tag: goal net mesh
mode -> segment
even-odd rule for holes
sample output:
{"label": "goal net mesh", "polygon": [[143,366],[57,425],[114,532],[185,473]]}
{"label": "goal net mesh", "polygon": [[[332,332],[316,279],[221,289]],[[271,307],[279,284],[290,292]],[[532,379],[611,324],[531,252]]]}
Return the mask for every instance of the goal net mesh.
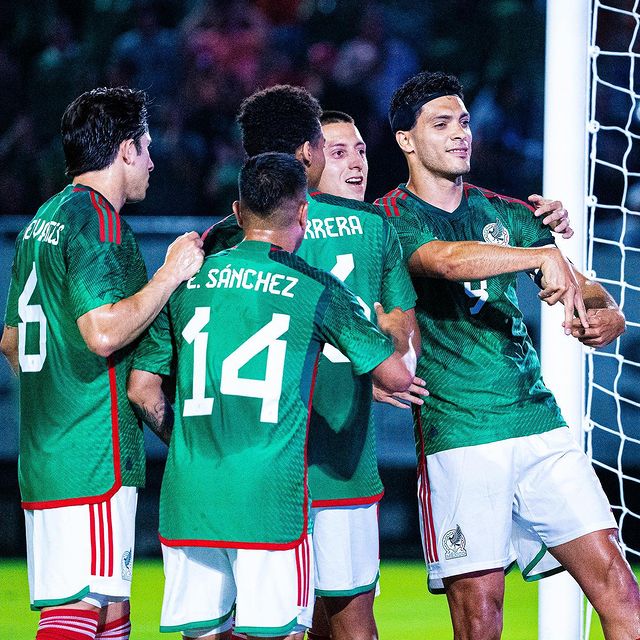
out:
{"label": "goal net mesh", "polygon": [[628,319],[626,332],[605,349],[589,350],[587,357],[586,445],[588,452],[608,494],[620,526],[623,548],[630,562],[640,562],[640,6],[640,0],[593,0],[590,45],[591,81],[588,120],[589,140],[587,273],[605,286],[619,304]]}

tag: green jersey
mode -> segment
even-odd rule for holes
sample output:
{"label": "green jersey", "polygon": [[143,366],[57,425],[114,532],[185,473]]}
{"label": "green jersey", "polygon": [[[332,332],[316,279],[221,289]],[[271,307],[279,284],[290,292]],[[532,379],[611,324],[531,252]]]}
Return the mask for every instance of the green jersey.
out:
{"label": "green jersey", "polygon": [[[429,454],[448,449],[486,443],[543,432],[566,424],[552,395],[541,380],[540,363],[526,329],[516,296],[516,273],[508,273],[478,281],[459,282],[423,277],[413,278],[417,293],[416,314],[422,337],[422,353],[416,373],[426,380],[430,395],[415,416],[418,454]],[[377,201],[397,230],[407,260],[421,246],[433,240],[452,241],[477,241],[506,246],[529,247],[553,244],[551,233],[532,213],[532,208],[522,202],[465,184],[461,205],[451,213],[436,208],[411,193],[402,185]]]}
{"label": "green jersey", "polygon": [[393,345],[365,316],[357,301],[337,279],[304,263],[299,257],[262,242],[244,241],[234,248],[207,257],[200,271],[171,296],[166,313],[154,324],[139,349],[134,368],[168,376],[175,363],[176,383],[175,423],[162,485],[160,508],[160,536],[167,545],[279,549],[294,547],[307,532],[308,505],[306,448],[310,404],[317,363],[325,342],[347,354],[357,375],[365,375],[393,353]]}
{"label": "green jersey", "polygon": [[88,311],[133,295],[147,282],[145,265],[130,227],[100,193],[79,185],[69,185],[41,207],[34,218],[18,235],[5,319],[6,325],[18,328],[20,405],[19,480],[24,508],[37,509],[96,502],[106,499],[123,486],[142,486],[144,482],[144,454],[142,432],[127,400],[126,381],[132,360],[133,346],[120,350],[108,358],[98,356],[89,350],[77,326],[77,319]]}
{"label": "green jersey", "polygon": [[[372,412],[372,386],[370,374],[356,375],[347,357],[330,345],[326,345],[319,363],[316,390],[314,394],[309,442],[309,485],[314,507],[370,504],[380,499],[383,489],[377,466],[375,428]],[[374,302],[380,302],[386,310],[396,307],[406,310],[414,307],[416,296],[402,256],[402,250],[394,228],[380,214],[377,208],[370,204],[321,193],[312,193],[309,198],[308,222],[304,238],[297,254],[309,264],[334,274],[355,294],[367,318],[375,320]],[[242,236],[233,216],[212,227],[205,237],[205,251],[218,250],[238,243]]]}

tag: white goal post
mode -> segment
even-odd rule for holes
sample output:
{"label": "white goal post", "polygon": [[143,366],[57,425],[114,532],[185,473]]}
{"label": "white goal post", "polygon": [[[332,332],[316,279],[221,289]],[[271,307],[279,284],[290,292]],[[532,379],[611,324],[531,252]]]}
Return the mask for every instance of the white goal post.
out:
{"label": "white goal post", "polygon": [[[563,249],[579,270],[603,283],[621,306],[627,318],[627,332],[604,350],[584,350],[576,341],[562,335],[562,310],[543,306],[541,332],[541,357],[544,380],[554,393],[579,442],[584,443],[595,467],[610,476],[619,493],[611,502],[621,528],[622,547],[630,561],[638,561],[640,551],[625,544],[625,533],[638,528],[640,517],[637,495],[640,488],[640,297],[640,0],[547,0],[543,193],[564,201],[576,233],[570,241],[561,241]],[[592,612],[574,581],[564,573],[539,582],[539,640],[579,640],[589,637]],[[636,59],[638,59],[638,88],[636,92]]]}

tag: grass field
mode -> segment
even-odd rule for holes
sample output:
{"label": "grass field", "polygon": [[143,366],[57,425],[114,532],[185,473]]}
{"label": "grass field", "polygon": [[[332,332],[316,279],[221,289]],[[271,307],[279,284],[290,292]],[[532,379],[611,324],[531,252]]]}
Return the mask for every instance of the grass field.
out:
{"label": "grass field", "polygon": [[[452,637],[445,597],[426,594],[424,568],[421,562],[384,562],[381,571],[381,594],[376,601],[376,616],[382,640],[444,640]],[[39,615],[29,610],[26,566],[23,560],[5,560],[0,563],[0,638],[10,640],[34,640]],[[159,634],[158,629],[163,581],[162,563],[158,560],[139,560],[135,564],[132,597],[132,640],[166,639],[179,638],[178,634]],[[505,606],[504,640],[535,640],[537,636],[537,584],[526,584],[515,572],[507,577],[507,592]],[[598,620],[594,618],[590,640],[603,639]]]}

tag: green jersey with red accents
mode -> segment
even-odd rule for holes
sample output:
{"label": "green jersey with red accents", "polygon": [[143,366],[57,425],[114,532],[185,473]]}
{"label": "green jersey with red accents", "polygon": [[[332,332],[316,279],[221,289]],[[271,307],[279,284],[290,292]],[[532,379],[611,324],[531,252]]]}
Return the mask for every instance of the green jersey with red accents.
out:
{"label": "green jersey with red accents", "polygon": [[[414,413],[418,451],[428,454],[448,449],[486,443],[548,431],[566,424],[551,393],[545,386],[541,377],[539,360],[526,329],[516,295],[516,273],[507,273],[483,280],[460,282],[424,277],[412,278],[417,292],[416,314],[422,337],[422,355],[418,363],[417,374],[426,380],[430,395],[420,409]],[[503,246],[530,247],[553,244],[551,233],[532,213],[533,208],[522,202],[465,183],[461,204],[455,211],[449,213],[427,203],[401,185],[376,202],[397,230],[407,260],[423,245],[431,241],[479,241]]]}
{"label": "green jersey with red accents", "polygon": [[5,323],[18,329],[20,407],[19,481],[24,508],[35,509],[102,501],[123,486],[140,486],[144,485],[145,465],[142,432],[127,399],[126,382],[131,365],[134,345],[127,347],[107,358],[99,356],[89,350],[77,326],[77,319],[91,310],[133,295],[147,282],[146,267],[131,229],[105,198],[95,191],[80,185],[70,185],[43,205],[32,220],[17,236]]}
{"label": "green jersey with red accents", "polygon": [[[370,375],[356,375],[348,359],[331,345],[326,345],[320,358],[309,438],[309,483],[314,507],[370,504],[380,500],[383,490],[377,467],[375,429],[372,412],[372,388]],[[387,311],[395,307],[405,310],[414,308],[416,296],[402,256],[402,250],[395,230],[372,204],[316,192],[308,197],[309,209],[305,236],[297,255],[313,266],[330,272],[340,279],[355,294],[367,317],[375,321],[374,302],[380,302]],[[216,251],[238,243],[243,235],[231,215],[205,233],[205,252]]]}
{"label": "green jersey with red accents", "polygon": [[311,397],[317,363],[326,342],[349,356],[355,376],[366,375],[394,352],[391,342],[367,318],[355,298],[337,278],[309,266],[299,257],[266,243],[245,240],[234,248],[207,256],[200,271],[171,296],[166,313],[160,316],[139,348],[134,368],[168,376],[176,366],[175,422],[161,491],[160,533],[163,543],[174,546],[214,546],[238,548],[284,549],[294,547],[307,532],[308,502],[306,449]]}

